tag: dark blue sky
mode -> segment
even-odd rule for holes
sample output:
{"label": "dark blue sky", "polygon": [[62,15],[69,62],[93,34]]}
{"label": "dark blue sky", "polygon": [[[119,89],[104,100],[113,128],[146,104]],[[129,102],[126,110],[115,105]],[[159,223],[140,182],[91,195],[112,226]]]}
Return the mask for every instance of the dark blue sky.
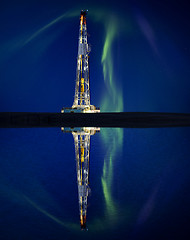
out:
{"label": "dark blue sky", "polygon": [[[124,1],[98,3],[94,1],[88,3],[75,1],[40,1],[0,1],[0,77],[1,83],[0,102],[1,100],[0,111],[46,111],[59,112],[63,106],[72,106],[75,84],[77,48],[78,42],[78,32],[80,9],[85,8],[89,10],[87,24],[92,51],[90,55],[90,69],[91,103],[106,111],[150,111],[173,112],[189,112],[189,94],[190,84],[189,79],[190,75],[189,62],[190,64],[189,7],[183,0],[178,3],[170,1]],[[108,78],[104,79],[103,64],[106,69]],[[106,55],[103,62],[102,58],[107,43]]]}
{"label": "dark blue sky", "polygon": [[[104,111],[133,111],[190,112],[189,104],[190,74],[190,33],[189,8],[183,0],[178,3],[170,1],[106,1],[99,3],[92,1],[88,3],[76,1],[16,1],[0,1],[0,111],[59,112],[63,106],[72,106],[75,84],[79,18],[81,8],[88,8],[87,24],[92,51],[90,57],[91,103],[100,107]],[[90,237],[107,239],[114,238],[116,234],[131,236],[135,239],[162,239],[168,236],[183,238],[189,227],[189,168],[189,128],[125,129],[101,129],[100,133],[91,138],[90,166],[90,185],[93,195],[89,198],[88,219]],[[63,134],[59,128],[30,129],[2,129],[0,140],[1,165],[0,169],[1,213],[2,239],[19,238],[44,239],[85,238],[71,231],[71,226],[80,231],[79,221],[74,146],[71,134]],[[117,215],[112,213],[115,208],[106,210],[108,202],[116,202]],[[103,66],[108,76],[104,79]],[[68,228],[64,223],[73,223]],[[99,230],[101,220],[103,232]],[[111,225],[117,219],[117,224]],[[108,192],[105,187],[108,183]],[[56,221],[62,220],[64,224]]]}

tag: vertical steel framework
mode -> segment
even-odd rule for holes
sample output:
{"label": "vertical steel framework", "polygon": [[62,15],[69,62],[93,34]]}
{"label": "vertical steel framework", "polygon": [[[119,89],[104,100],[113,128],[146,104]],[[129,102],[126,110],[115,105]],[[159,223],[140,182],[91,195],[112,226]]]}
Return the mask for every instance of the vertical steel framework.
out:
{"label": "vertical steel framework", "polygon": [[89,173],[89,162],[90,142],[90,134],[86,132],[80,131],[82,132],[74,132],[72,133],[74,138],[75,147],[76,165],[77,177],[78,191],[79,209],[80,219],[81,229],[86,229],[86,225],[87,205],[87,199],[89,191],[89,179],[88,181]]}
{"label": "vertical steel framework", "polygon": [[90,47],[87,41],[87,32],[86,17],[87,11],[82,10],[80,16],[79,36],[78,47],[77,65],[76,74],[75,93],[74,97],[74,101],[72,107],[63,107],[61,111],[63,113],[98,113],[100,112],[100,108],[96,107],[95,106],[90,104],[90,94],[89,73],[89,59]]}
{"label": "vertical steel framework", "polygon": [[78,51],[77,63],[76,78],[74,101],[72,108],[85,108],[86,106],[90,106],[90,96],[89,75],[89,64],[88,62],[90,49],[88,44],[87,41],[87,36],[86,15],[86,11],[81,11],[80,18],[79,36]]}
{"label": "vertical steel framework", "polygon": [[76,168],[77,176],[78,194],[79,208],[80,222],[81,228],[82,230],[86,230],[87,226],[86,227],[87,211],[87,204],[88,196],[91,190],[90,191],[89,182],[89,168],[90,146],[90,137],[95,134],[95,133],[100,131],[100,128],[92,127],[72,128],[66,128],[62,127],[61,129],[64,133],[68,133],[68,132],[72,133],[74,140],[75,150]]}

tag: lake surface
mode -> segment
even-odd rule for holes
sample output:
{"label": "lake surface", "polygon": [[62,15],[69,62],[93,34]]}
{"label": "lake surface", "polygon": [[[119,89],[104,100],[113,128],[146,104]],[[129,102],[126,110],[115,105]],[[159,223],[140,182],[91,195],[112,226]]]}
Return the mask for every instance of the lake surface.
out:
{"label": "lake surface", "polygon": [[127,129],[102,129],[90,138],[89,184],[92,193],[88,197],[87,222],[88,231],[81,231],[79,217],[79,208],[74,140],[71,133],[64,133],[58,128],[0,129],[0,239],[7,240],[16,240],[25,239],[29,240],[66,239],[144,239],[188,239],[189,234],[190,210],[190,127],[178,128]]}

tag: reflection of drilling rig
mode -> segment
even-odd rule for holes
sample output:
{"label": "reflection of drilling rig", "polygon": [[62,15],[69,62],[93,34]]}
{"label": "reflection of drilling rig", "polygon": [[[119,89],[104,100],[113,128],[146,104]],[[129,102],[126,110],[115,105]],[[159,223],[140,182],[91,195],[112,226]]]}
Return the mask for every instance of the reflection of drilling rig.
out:
{"label": "reflection of drilling rig", "polygon": [[78,189],[79,209],[80,218],[81,230],[86,229],[86,225],[87,205],[87,198],[89,194],[90,190],[89,185],[89,163],[90,143],[90,136],[95,134],[95,133],[100,131],[100,128],[88,127],[83,127],[81,128],[73,128],[75,129],[67,128],[62,128],[63,133],[64,132],[72,132],[74,138],[75,150],[76,163],[77,179]]}
{"label": "reflection of drilling rig", "polygon": [[89,183],[89,178],[88,180],[89,174],[89,163],[90,143],[90,136],[95,134],[98,129],[99,132],[99,129],[91,128],[84,128],[77,132],[72,132],[74,138],[75,148],[76,163],[77,177],[78,188],[79,208],[79,209],[81,229],[86,229],[86,224],[87,204],[87,199],[89,192],[90,189],[88,185]]}
{"label": "reflection of drilling rig", "polygon": [[[87,42],[86,12],[87,11],[81,11],[80,17],[79,40],[78,50],[76,80],[75,93],[73,106],[70,108],[62,108],[61,113],[73,113],[77,112],[84,113],[97,113],[101,110],[93,105],[90,105],[90,97],[89,74],[89,64],[88,64],[90,48]],[[81,229],[86,229],[87,200],[88,195],[90,190],[88,176],[89,178],[89,164],[90,142],[90,136],[100,131],[100,128],[91,127],[73,128],[65,128],[61,127],[63,132],[70,132],[73,134],[75,147],[76,164],[77,176],[78,191],[79,205],[79,209]]]}
{"label": "reflection of drilling rig", "polygon": [[77,65],[76,76],[76,82],[75,89],[74,102],[71,108],[62,108],[61,113],[68,112],[72,112],[95,113],[100,112],[100,109],[95,107],[94,105],[90,105],[90,95],[89,74],[89,57],[90,47],[87,41],[87,34],[86,17],[87,11],[82,10],[80,16],[79,38],[78,49]]}

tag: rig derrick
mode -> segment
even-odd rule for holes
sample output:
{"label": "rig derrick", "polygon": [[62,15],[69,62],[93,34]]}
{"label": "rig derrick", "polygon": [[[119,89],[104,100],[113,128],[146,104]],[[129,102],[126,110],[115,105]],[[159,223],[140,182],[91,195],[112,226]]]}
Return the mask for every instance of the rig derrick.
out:
{"label": "rig derrick", "polygon": [[86,17],[87,11],[82,10],[80,16],[79,34],[78,49],[77,63],[76,78],[75,91],[74,100],[73,104],[71,108],[63,107],[61,111],[63,113],[96,113],[100,112],[100,108],[95,107],[95,106],[90,104],[90,94],[89,73],[89,54],[91,50],[87,40],[87,32]]}

